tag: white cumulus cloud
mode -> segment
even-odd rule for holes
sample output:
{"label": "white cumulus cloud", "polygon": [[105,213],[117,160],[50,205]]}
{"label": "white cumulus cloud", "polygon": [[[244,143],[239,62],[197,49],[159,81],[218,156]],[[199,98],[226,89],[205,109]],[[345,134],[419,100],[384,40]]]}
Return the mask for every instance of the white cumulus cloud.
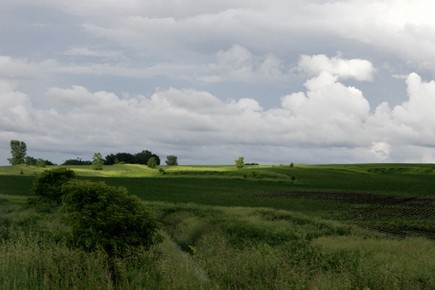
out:
{"label": "white cumulus cloud", "polygon": [[341,79],[354,79],[360,81],[369,81],[373,79],[374,69],[372,63],[366,60],[360,59],[351,59],[349,60],[336,57],[329,58],[325,55],[314,55],[312,56],[304,55],[300,57],[298,65],[298,69],[307,73],[310,75],[317,75],[322,72],[327,72]]}
{"label": "white cumulus cloud", "polygon": [[[83,86],[72,86],[68,88],[52,87],[45,92],[43,105],[36,105],[34,99],[6,80],[0,81],[0,139],[5,145],[12,138],[27,141],[29,147],[40,152],[63,152],[64,159],[80,156],[91,156],[93,152],[100,151],[105,154],[123,151],[134,152],[148,148],[159,154],[175,154],[193,163],[227,163],[233,161],[234,156],[245,156],[250,160],[273,163],[289,161],[310,162],[343,162],[424,161],[431,160],[435,146],[435,81],[422,81],[419,75],[412,73],[407,78],[408,100],[392,108],[385,102],[371,110],[369,102],[360,89],[343,84],[340,80],[349,75],[352,70],[337,69],[339,63],[359,67],[359,63],[344,59],[326,58],[328,65],[305,82],[303,90],[283,96],[280,104],[272,108],[264,108],[260,102],[251,98],[229,99],[223,100],[205,90],[176,88],[160,89],[149,95],[122,95],[102,90],[93,91]],[[240,48],[246,57],[242,64],[252,57],[249,53]],[[222,55],[230,66],[232,55]],[[315,56],[306,59],[316,60]]]}

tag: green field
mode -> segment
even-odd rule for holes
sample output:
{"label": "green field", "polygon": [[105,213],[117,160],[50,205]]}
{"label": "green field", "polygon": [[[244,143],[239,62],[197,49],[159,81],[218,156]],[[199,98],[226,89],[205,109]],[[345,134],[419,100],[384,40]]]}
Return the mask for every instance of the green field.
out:
{"label": "green field", "polygon": [[0,289],[7,289],[366,289],[435,289],[435,164],[375,164],[329,165],[261,166],[249,166],[239,170],[232,166],[185,166],[161,167],[164,171],[143,166],[127,165],[106,166],[100,172],[85,166],[69,166],[80,178],[106,182],[107,184],[126,187],[130,193],[139,196],[155,213],[161,223],[165,241],[148,252],[139,253],[135,259],[117,261],[124,272],[123,279],[114,285],[107,277],[108,270],[101,253],[87,254],[69,248],[64,238],[68,231],[61,222],[62,213],[49,208],[33,207],[27,203],[33,180],[38,173],[49,168],[40,168],[24,166],[0,166]]}

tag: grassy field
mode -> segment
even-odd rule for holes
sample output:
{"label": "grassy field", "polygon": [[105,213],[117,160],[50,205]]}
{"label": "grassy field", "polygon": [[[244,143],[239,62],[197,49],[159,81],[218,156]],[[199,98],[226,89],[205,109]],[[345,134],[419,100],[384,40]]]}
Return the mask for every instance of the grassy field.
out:
{"label": "grassy field", "polygon": [[137,195],[154,211],[162,225],[165,241],[148,252],[142,252],[131,258],[117,261],[123,275],[117,285],[110,281],[103,253],[88,254],[68,248],[65,238],[70,230],[61,223],[62,213],[50,208],[30,206],[27,202],[34,177],[45,168],[18,166],[0,167],[0,289],[368,289],[435,289],[435,164],[358,164],[348,165],[251,166],[238,170],[231,166],[189,166],[161,167],[164,171],[137,165],[106,166],[101,172],[85,166],[68,166],[82,178],[126,187],[130,193]]}

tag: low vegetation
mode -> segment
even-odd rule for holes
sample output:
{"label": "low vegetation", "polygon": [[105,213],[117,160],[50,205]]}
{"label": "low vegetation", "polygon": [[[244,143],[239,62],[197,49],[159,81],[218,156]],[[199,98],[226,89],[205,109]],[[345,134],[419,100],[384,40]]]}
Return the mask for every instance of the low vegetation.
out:
{"label": "low vegetation", "polygon": [[63,193],[61,187],[76,176],[73,170],[71,170],[64,168],[59,168],[51,170],[47,170],[38,175],[35,179],[33,185],[33,192],[36,197],[35,201],[46,202],[52,202],[58,204],[62,203],[62,197]]}
{"label": "low vegetation", "polygon": [[[239,170],[234,166],[223,167],[179,166],[156,167],[164,170],[165,174],[146,166],[125,164],[108,166],[97,172],[90,166],[70,166],[77,178],[62,188],[71,195],[62,197],[66,205],[73,198],[84,212],[73,206],[73,212],[45,203],[35,203],[30,187],[45,174],[40,167],[26,166],[0,167],[0,288],[7,289],[435,289],[435,225],[434,166],[430,164],[396,164],[260,166],[247,164]],[[121,205],[116,196],[129,197],[145,218],[154,217],[161,227],[156,242],[144,247],[132,247],[128,254],[112,255],[111,250],[119,245],[106,247],[104,241],[98,241],[93,234],[80,237],[77,229],[91,229],[81,224],[77,217],[89,215],[84,221],[88,225],[93,214],[102,214],[96,220],[102,222],[116,216],[105,213],[106,206],[86,200],[99,192],[105,201],[112,199]],[[103,239],[117,237],[117,230],[100,229]],[[121,219],[112,229],[128,228],[129,221]],[[135,232],[129,232],[123,237],[135,239]],[[128,216],[122,209],[115,209],[122,216]],[[138,197],[127,196],[125,190]],[[72,222],[64,222],[67,214]],[[99,210],[93,213],[86,206]]]}

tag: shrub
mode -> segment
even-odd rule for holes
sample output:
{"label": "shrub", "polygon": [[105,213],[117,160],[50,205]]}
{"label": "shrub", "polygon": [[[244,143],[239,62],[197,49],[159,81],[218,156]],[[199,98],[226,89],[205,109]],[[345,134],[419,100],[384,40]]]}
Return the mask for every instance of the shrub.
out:
{"label": "shrub", "polygon": [[167,166],[176,166],[178,165],[177,156],[173,155],[168,155],[167,158],[168,159],[164,162],[166,162]]}
{"label": "shrub", "polygon": [[157,164],[157,161],[155,157],[152,157],[148,160],[147,165],[148,167],[153,169],[156,168]]}
{"label": "shrub", "polygon": [[65,161],[62,165],[69,165],[67,166],[76,165],[91,165],[92,163],[92,161],[87,160],[83,160],[80,158],[76,158],[78,159],[69,159]]}
{"label": "shrub", "polygon": [[95,152],[93,158],[92,166],[94,170],[103,170],[104,159],[103,158],[100,152]]}
{"label": "shrub", "polygon": [[38,159],[37,160],[35,164],[36,167],[46,167],[46,163],[45,160],[44,160],[40,158]]}
{"label": "shrub", "polygon": [[63,205],[65,210],[68,215],[67,222],[72,226],[73,234],[72,236],[73,244],[88,251],[92,251],[101,248],[110,256],[124,256],[131,249],[138,247],[143,247],[148,248],[154,244],[161,242],[162,238],[158,232],[159,227],[157,222],[146,209],[141,200],[137,197],[128,194],[126,189],[122,187],[115,187],[100,183],[85,181],[71,181],[62,188],[65,194],[63,198]]}
{"label": "shrub", "polygon": [[58,168],[51,170],[47,170],[41,173],[35,180],[33,184],[33,190],[34,194],[46,201],[52,201],[60,205],[62,198],[62,186],[67,182],[75,177],[75,173],[71,170],[63,168]]}
{"label": "shrub", "polygon": [[235,165],[237,169],[242,169],[245,165],[244,161],[244,157],[240,157],[236,160],[235,161]]}

